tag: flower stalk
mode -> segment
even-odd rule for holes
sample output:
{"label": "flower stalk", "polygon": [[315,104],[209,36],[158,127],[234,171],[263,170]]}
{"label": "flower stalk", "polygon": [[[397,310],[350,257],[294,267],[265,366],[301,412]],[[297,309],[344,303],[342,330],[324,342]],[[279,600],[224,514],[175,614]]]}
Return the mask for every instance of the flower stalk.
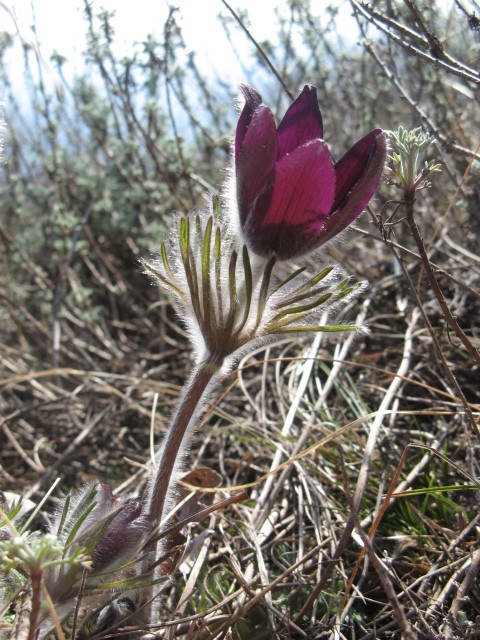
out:
{"label": "flower stalk", "polygon": [[410,232],[417,246],[427,277],[444,316],[448,324],[462,343],[466,350],[478,365],[480,365],[480,354],[463,330],[450,310],[431,264],[415,219],[415,199],[417,191],[427,188],[431,185],[426,179],[429,175],[441,171],[441,165],[434,160],[426,160],[430,146],[435,142],[435,138],[425,133],[419,128],[409,131],[401,127],[396,132],[390,132],[390,140],[393,151],[389,157],[389,174],[395,186],[403,192],[403,203]]}
{"label": "flower stalk", "polygon": [[[480,364],[480,355],[462,329],[449,309],[431,263],[415,218],[415,209],[416,193],[431,186],[426,179],[430,173],[441,171],[441,165],[432,160],[425,159],[429,150],[429,146],[436,141],[433,137],[423,132],[422,127],[409,131],[401,127],[396,131],[390,132],[390,142],[392,151],[387,168],[390,180],[403,194],[403,199],[399,202],[399,206],[403,206],[406,214],[406,220],[411,234],[417,246],[421,260],[431,287],[443,313],[446,321],[461,341],[467,351],[476,362]],[[440,360],[448,377],[462,402],[466,416],[472,432],[480,436],[479,429],[471,408],[464,393],[453,372],[446,361],[439,344],[438,339],[421,305],[420,299],[417,294],[417,301],[424,316],[432,338],[436,353]]]}
{"label": "flower stalk", "polygon": [[446,301],[425,248],[423,240],[415,220],[415,216],[414,203],[415,203],[414,192],[406,195],[404,203],[405,204],[406,220],[413,238],[416,244],[431,287],[447,322],[462,343],[466,350],[478,365],[480,365],[480,354],[458,323],[455,317],[451,312],[449,307]]}
{"label": "flower stalk", "polygon": [[218,373],[220,368],[217,363],[206,363],[196,366],[186,386],[167,431],[157,461],[153,480],[150,488],[149,499],[147,507],[148,512],[155,522],[159,524],[163,521],[169,497],[174,489],[171,482],[174,471],[179,462],[179,452],[185,448],[188,433],[192,431],[196,423],[195,419],[198,415],[201,402],[207,397],[209,388]]}

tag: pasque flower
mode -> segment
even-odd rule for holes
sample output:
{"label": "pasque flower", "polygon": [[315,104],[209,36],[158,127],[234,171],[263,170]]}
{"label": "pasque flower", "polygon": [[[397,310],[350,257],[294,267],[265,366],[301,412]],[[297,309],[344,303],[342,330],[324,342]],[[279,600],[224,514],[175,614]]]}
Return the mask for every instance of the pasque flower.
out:
{"label": "pasque flower", "polygon": [[238,122],[235,141],[235,164],[237,200],[241,230],[250,249],[262,256],[274,256],[280,260],[288,260],[312,251],[330,240],[346,228],[362,213],[378,187],[386,156],[386,138],[382,129],[374,129],[358,142],[337,162],[333,161],[328,147],[323,138],[323,126],[315,87],[307,86],[290,106],[277,129],[271,110],[262,103],[262,98],[253,88],[243,85],[242,90],[246,101]]}
{"label": "pasque flower", "polygon": [[[51,533],[56,535],[63,545],[66,558],[82,549],[89,558],[89,577],[99,586],[103,573],[112,579],[112,571],[127,566],[139,551],[152,529],[153,522],[149,515],[142,513],[141,501],[131,498],[115,498],[109,486],[99,483],[86,486],[75,494],[67,496],[62,509],[53,524]],[[45,584],[54,602],[67,600],[71,595],[77,593],[81,572],[72,569],[68,565],[55,567],[45,573]]]}
{"label": "pasque flower", "polygon": [[[354,145],[342,159],[334,163],[323,137],[323,128],[315,88],[307,86],[291,105],[278,129],[271,112],[254,89],[244,85],[245,104],[238,123],[235,142],[236,204],[228,197],[222,207],[220,197],[215,196],[210,210],[177,217],[169,235],[163,240],[158,256],[142,262],[146,272],[176,298],[179,314],[186,324],[196,353],[194,369],[173,416],[157,461],[157,470],[150,487],[149,510],[156,522],[163,522],[171,499],[172,476],[181,463],[182,453],[197,422],[201,406],[221,377],[247,352],[277,336],[292,333],[353,331],[359,328],[348,324],[335,324],[334,315],[364,286],[352,284],[340,268],[323,264],[312,273],[306,265],[289,264],[289,259],[308,253],[334,237],[360,215],[378,187],[386,153],[385,133],[379,129],[374,130]],[[237,233],[238,218],[242,233]]]}

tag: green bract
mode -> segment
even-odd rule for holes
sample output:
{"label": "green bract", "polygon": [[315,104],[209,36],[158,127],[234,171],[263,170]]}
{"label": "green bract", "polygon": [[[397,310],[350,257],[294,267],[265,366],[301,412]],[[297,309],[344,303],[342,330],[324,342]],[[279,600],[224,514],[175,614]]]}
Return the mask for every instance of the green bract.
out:
{"label": "green bract", "polygon": [[338,269],[332,266],[324,267],[314,275],[308,274],[306,267],[299,267],[277,262],[276,257],[260,258],[239,242],[237,237],[214,211],[210,213],[199,213],[191,217],[182,216],[177,221],[174,231],[162,244],[159,256],[155,259],[143,262],[144,270],[176,297],[181,314],[189,328],[200,359],[221,366],[227,358],[244,349],[247,344],[285,333],[317,331],[350,331],[359,328],[348,325],[323,326],[315,323],[320,311],[336,307],[339,302],[357,291],[359,285],[350,285],[348,279],[340,278]]}

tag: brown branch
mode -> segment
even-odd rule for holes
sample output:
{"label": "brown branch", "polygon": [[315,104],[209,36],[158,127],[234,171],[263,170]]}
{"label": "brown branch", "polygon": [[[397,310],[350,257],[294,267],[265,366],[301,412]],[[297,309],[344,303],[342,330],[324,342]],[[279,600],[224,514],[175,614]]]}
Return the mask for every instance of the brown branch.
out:
{"label": "brown branch", "polygon": [[425,249],[424,244],[417,226],[414,215],[414,201],[415,203],[414,193],[407,193],[405,195],[406,219],[411,233],[417,245],[418,250],[430,284],[448,324],[456,334],[463,344],[465,348],[479,366],[480,364],[480,355],[459,325],[449,308],[446,302]]}
{"label": "brown branch", "polygon": [[436,58],[441,59],[445,59],[446,57],[443,45],[439,38],[428,26],[425,22],[419,10],[412,0],[404,0],[405,3],[428,41],[431,54]]}

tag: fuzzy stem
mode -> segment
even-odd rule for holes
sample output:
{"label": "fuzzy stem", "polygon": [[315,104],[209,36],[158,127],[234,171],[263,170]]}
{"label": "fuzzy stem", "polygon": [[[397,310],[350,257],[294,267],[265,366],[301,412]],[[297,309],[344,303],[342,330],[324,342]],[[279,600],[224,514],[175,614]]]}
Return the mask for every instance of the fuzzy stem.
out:
{"label": "fuzzy stem", "polygon": [[[167,501],[173,490],[172,481],[172,476],[179,461],[179,454],[184,449],[187,442],[189,433],[196,424],[201,402],[206,396],[209,388],[216,377],[223,363],[218,361],[206,360],[194,368],[188,381],[185,385],[164,439],[157,461],[157,466],[152,475],[152,481],[147,506],[147,511],[160,528],[166,509]],[[155,535],[146,545],[146,553],[142,566],[142,573],[153,578],[157,557],[158,539]],[[144,589],[142,606],[138,612],[138,620],[134,617],[129,621],[133,624],[150,617],[152,613],[152,603],[154,598],[153,584]]]}
{"label": "fuzzy stem", "polygon": [[148,511],[156,522],[160,523],[164,514],[166,501],[171,488],[171,478],[177,462],[180,450],[186,445],[184,441],[188,430],[192,425],[200,403],[208,387],[221,367],[217,363],[205,362],[196,367],[184,389],[183,393],[169,427],[163,443],[151,489]]}
{"label": "fuzzy stem", "polygon": [[41,593],[42,569],[31,569],[30,575],[32,590],[31,610],[29,628],[27,640],[36,640],[38,633],[38,628],[40,612]]}

